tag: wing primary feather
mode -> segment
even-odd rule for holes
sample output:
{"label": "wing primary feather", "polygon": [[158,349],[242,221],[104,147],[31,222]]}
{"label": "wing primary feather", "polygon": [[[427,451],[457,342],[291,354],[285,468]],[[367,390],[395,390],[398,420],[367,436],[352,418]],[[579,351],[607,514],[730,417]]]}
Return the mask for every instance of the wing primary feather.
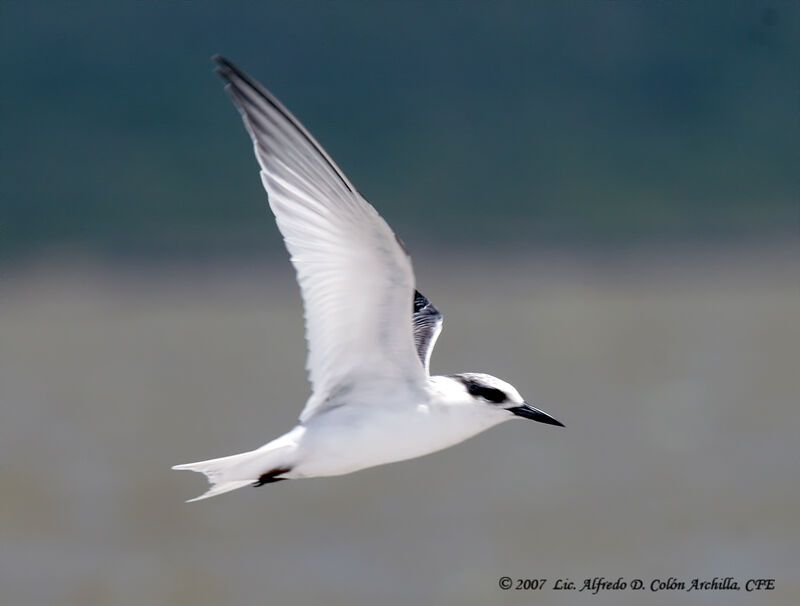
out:
{"label": "wing primary feather", "polygon": [[236,77],[257,93],[259,97],[285,118],[324,160],[336,175],[349,192],[356,193],[355,189],[349,180],[321,146],[299,121],[273,96],[257,82],[253,80],[246,74],[240,70],[231,62],[220,55],[215,55],[211,59],[218,64],[215,71],[229,86],[234,84],[231,74]]}
{"label": "wing primary feather", "polygon": [[[313,392],[301,414],[301,422],[338,405],[344,392],[352,402],[373,403],[370,381],[393,382],[396,393],[424,391],[426,362],[441,325],[436,309],[429,305],[420,317],[419,327],[408,312],[408,299],[414,292],[414,276],[410,258],[398,238],[374,208],[360,195],[317,141],[271,93],[223,57],[215,57],[217,72],[226,84],[225,88],[241,116],[252,141],[271,208],[295,268],[304,304],[308,350],[307,366]],[[355,383],[362,387],[363,394],[353,390]]]}
{"label": "wing primary feather", "polygon": [[415,344],[420,361],[427,372],[429,371],[430,358],[436,341],[440,333],[443,319],[438,309],[419,291],[415,290],[412,309],[413,313],[412,321]]}

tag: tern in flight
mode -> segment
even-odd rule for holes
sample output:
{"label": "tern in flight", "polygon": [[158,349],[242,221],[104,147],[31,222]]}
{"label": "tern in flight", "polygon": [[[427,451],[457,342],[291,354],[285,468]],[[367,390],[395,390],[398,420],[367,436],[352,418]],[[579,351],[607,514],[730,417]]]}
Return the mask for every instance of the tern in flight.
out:
{"label": "tern in flight", "polygon": [[172,467],[205,474],[211,486],[197,501],[250,485],[259,486],[289,479],[343,475],[366,468],[417,457],[455,445],[495,425],[511,419],[527,419],[564,427],[558,420],[525,402],[513,385],[487,374],[473,372],[430,377],[429,358],[442,326],[442,314],[416,288],[410,256],[387,223],[361,195],[312,135],[270,92],[223,57],[213,59],[252,140],[268,200],[294,265],[304,305],[308,352],[307,367],[313,390],[294,429],[250,452]]}

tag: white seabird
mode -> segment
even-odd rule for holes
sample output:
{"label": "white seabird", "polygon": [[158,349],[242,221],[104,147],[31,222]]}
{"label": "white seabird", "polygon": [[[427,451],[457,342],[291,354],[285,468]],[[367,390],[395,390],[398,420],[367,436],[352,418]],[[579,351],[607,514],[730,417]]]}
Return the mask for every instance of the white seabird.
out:
{"label": "white seabird", "polygon": [[564,426],[548,414],[526,403],[513,386],[490,375],[478,373],[429,376],[430,355],[442,327],[442,316],[426,297],[416,291],[410,255],[385,221],[359,193],[317,141],[271,93],[224,58],[216,56],[217,69],[251,136],[268,200],[296,271],[304,304],[308,350],[307,366],[313,391],[293,430],[250,452],[172,467],[206,474],[211,487],[193,502],[250,485],[258,486],[288,479],[343,475],[369,467],[417,457],[449,447],[504,421],[525,418],[553,425]]}

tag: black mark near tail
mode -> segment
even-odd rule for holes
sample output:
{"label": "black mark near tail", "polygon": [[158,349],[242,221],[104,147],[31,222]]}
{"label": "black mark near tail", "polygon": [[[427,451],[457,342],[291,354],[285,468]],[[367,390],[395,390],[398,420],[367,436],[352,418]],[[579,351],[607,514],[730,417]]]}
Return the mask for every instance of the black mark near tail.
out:
{"label": "black mark near tail", "polygon": [[277,468],[265,473],[260,476],[257,482],[252,485],[255,487],[259,487],[268,484],[288,479],[288,478],[277,477],[283,474],[288,473],[292,469],[284,467],[285,468]]}

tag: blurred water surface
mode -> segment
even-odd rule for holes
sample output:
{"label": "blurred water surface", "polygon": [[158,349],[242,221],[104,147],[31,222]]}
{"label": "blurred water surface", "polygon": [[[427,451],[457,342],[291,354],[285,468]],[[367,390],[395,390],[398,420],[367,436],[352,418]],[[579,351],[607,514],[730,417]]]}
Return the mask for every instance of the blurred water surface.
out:
{"label": "blurred water surface", "polygon": [[[204,490],[201,476],[170,471],[170,465],[254,448],[292,426],[308,392],[303,366],[305,354],[299,298],[289,264],[226,262],[152,268],[53,260],[6,273],[0,288],[0,462],[0,603],[11,605],[436,604],[796,604],[800,599],[800,539],[799,424],[800,294],[796,270],[800,255],[795,249],[608,256],[416,256],[419,286],[445,313],[445,330],[433,359],[434,372],[482,370],[510,379],[526,397],[567,424],[565,430],[531,423],[508,423],[440,454],[338,478],[287,482],[259,489],[247,489],[197,504],[182,503]],[[776,578],[777,589],[769,593],[630,593],[502,592],[497,581],[502,575],[548,579],[705,577]]]}

